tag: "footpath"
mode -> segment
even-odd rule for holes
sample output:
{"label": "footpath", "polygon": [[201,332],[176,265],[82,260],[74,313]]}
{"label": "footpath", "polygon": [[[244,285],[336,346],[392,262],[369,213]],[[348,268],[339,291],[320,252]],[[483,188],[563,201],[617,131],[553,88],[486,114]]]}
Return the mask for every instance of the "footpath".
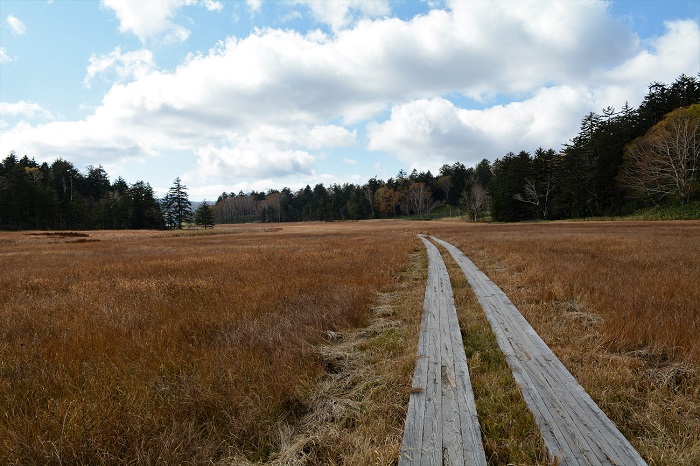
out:
{"label": "footpath", "polygon": [[[506,295],[459,250],[451,244],[433,237],[433,241],[444,247],[459,265],[474,291],[490,323],[499,345],[529,408],[533,414],[552,459],[556,459],[559,465],[582,465],[602,466],[613,465],[638,466],[647,464],[528,323]],[[448,274],[440,253],[429,240],[421,236],[428,252],[429,270],[416,365],[399,465],[486,465],[483,449],[471,385]]]}

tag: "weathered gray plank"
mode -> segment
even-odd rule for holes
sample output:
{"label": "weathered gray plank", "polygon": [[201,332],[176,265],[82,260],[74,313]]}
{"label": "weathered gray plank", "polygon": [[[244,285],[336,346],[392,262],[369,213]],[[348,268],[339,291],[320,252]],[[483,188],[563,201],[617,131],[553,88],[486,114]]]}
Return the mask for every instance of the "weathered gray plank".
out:
{"label": "weathered gray plank", "polygon": [[454,306],[454,300],[447,270],[437,248],[421,236],[427,248],[429,260],[428,275],[419,343],[417,364],[414,371],[413,390],[410,399],[399,464],[403,466],[412,465],[487,465],[485,458],[467,364]]}
{"label": "weathered gray plank", "polygon": [[538,424],[551,455],[557,457],[560,465],[647,465],[627,440],[590,397],[529,324],[503,292],[460,251],[449,243],[432,238],[447,249],[463,270],[487,316],[502,350],[527,403]]}

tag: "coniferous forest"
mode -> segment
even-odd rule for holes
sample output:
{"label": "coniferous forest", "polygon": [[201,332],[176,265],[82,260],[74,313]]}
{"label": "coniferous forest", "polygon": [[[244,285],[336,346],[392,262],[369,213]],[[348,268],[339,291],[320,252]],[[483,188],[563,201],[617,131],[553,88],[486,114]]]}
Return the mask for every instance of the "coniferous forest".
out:
{"label": "coniferous forest", "polygon": [[[654,82],[639,107],[608,108],[583,116],[578,135],[558,149],[541,147],[533,152],[510,152],[492,162],[485,159],[472,168],[459,162],[443,165],[437,173],[400,171],[395,177],[384,180],[373,178],[363,185],[308,186],[295,192],[288,188],[278,191],[221,194],[213,208],[215,223],[252,221],[273,222],[354,220],[412,215],[424,218],[440,206],[449,206],[473,219],[488,215],[495,221],[578,218],[627,215],[643,207],[658,205],[680,205],[700,202],[700,78],[683,75],[670,84]],[[21,157],[12,152],[0,164],[0,229],[133,229],[179,227],[195,218],[186,191],[178,178],[166,198],[158,199],[146,181],[129,184],[120,177],[112,183],[102,167],[88,166],[83,173],[69,161],[58,159],[51,163],[39,163],[25,155]]]}

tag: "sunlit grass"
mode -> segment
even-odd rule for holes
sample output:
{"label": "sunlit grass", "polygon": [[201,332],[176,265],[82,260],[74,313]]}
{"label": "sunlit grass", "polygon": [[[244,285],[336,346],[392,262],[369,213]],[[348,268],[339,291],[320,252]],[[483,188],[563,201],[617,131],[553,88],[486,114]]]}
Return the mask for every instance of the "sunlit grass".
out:
{"label": "sunlit grass", "polygon": [[445,223],[426,224],[426,229],[458,247],[499,285],[577,379],[650,464],[665,465],[700,464],[700,281],[700,222],[567,222],[561,223],[462,226]]}
{"label": "sunlit grass", "polygon": [[[700,397],[698,328],[700,293],[700,223],[589,222],[516,225],[475,225],[464,222],[376,222],[220,227],[213,231],[161,232],[86,232],[89,236],[0,233],[0,464],[195,464],[277,460],[286,454],[305,457],[306,464],[391,464],[397,458],[415,358],[427,261],[414,230],[429,232],[457,245],[506,292],[584,387],[652,465],[700,464]],[[542,450],[524,411],[512,416],[519,399],[463,278],[452,276],[476,392],[481,391],[482,430],[494,464],[502,460],[525,464],[542,462]],[[376,311],[379,291],[397,293],[385,315]],[[328,358],[344,358],[339,370]],[[330,342],[328,330],[341,336]]]}
{"label": "sunlit grass", "polygon": [[99,463],[197,464],[236,454],[263,461],[277,449],[279,425],[293,423],[306,412],[306,388],[324,372],[314,345],[323,339],[323,332],[364,325],[377,292],[392,284],[393,273],[406,265],[408,249],[416,245],[412,235],[397,230],[380,236],[367,229],[292,229],[288,231],[233,231],[229,234],[172,237],[158,233],[118,234],[90,233],[95,242],[75,244],[59,236],[45,237],[16,234],[2,235],[0,282],[0,403],[4,415],[0,421],[0,463]]}

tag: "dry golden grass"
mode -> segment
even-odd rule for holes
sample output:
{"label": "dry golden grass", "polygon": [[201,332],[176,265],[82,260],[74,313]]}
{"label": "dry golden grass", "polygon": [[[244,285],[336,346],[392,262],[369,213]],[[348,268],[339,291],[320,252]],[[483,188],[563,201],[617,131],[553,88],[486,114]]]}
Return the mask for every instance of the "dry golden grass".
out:
{"label": "dry golden grass", "polygon": [[501,287],[584,387],[651,465],[677,465],[700,464],[700,277],[700,222],[602,222],[505,225],[466,225],[432,222],[424,229],[459,247]]}
{"label": "dry golden grass", "polygon": [[71,235],[3,234],[0,238],[0,408],[0,464],[201,464],[234,456],[263,461],[280,448],[280,431],[299,422],[309,410],[309,392],[324,373],[324,362],[317,349],[327,332],[365,325],[378,292],[390,286],[396,273],[406,267],[410,250],[416,247],[415,234],[403,227],[377,235],[372,224],[338,226],[318,224],[268,229],[247,227],[201,232],[91,232],[89,238],[98,241],[76,243]]}
{"label": "dry golden grass", "polygon": [[[427,257],[422,248],[411,254],[410,266],[398,276],[388,293],[382,293],[373,309],[370,325],[364,328],[327,333],[327,341],[320,345],[320,353],[328,374],[310,388],[308,399],[309,409],[294,429],[290,425],[280,432],[280,451],[275,454],[271,463],[277,465],[395,465],[398,459],[415,361],[415,350],[417,345],[427,268]],[[238,465],[251,464],[239,458],[230,458],[221,463]]]}
{"label": "dry golden grass", "polygon": [[[562,223],[518,225],[477,225],[453,222],[386,222],[217,227],[214,231],[152,232],[88,232],[89,236],[0,233],[0,464],[239,464],[262,461],[278,464],[396,464],[415,357],[425,282],[426,257],[415,231],[432,233],[462,248],[508,295],[587,390],[652,465],[700,464],[700,351],[697,337],[700,318],[700,223]],[[493,465],[507,460],[519,464],[544,463],[540,442],[521,427],[510,426],[497,436],[487,436]],[[486,367],[485,342],[472,341],[472,378],[476,392],[511,383]],[[453,275],[458,308],[464,317],[474,310],[473,298]],[[481,417],[483,431],[507,422],[508,411]],[[463,322],[463,332],[484,332],[480,322],[471,327]],[[504,389],[505,404],[518,397]]]}

